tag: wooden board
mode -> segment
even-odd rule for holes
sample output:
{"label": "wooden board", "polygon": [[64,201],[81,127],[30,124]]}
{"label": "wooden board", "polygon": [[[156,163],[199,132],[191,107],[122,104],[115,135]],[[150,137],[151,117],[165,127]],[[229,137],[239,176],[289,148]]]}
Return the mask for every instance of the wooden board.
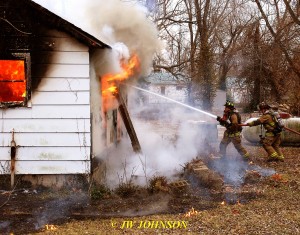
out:
{"label": "wooden board", "polygon": [[59,133],[72,132],[81,132],[90,133],[90,119],[19,119],[21,120],[13,119],[7,119],[7,120],[0,122],[0,128],[2,133],[10,133],[13,129],[16,133],[20,132],[39,133],[46,133],[44,132],[52,133],[56,133],[61,132]]}
{"label": "wooden board", "polygon": [[[16,161],[15,168],[15,173],[18,174],[86,174],[90,172],[90,161]],[[0,174],[8,174],[11,172],[9,171],[5,171],[7,169],[9,170],[10,165],[10,161],[0,161]],[[1,166],[5,166],[5,169],[3,170]]]}
{"label": "wooden board", "polygon": [[35,105],[35,104],[42,105],[46,104],[47,105],[51,105],[55,104],[60,105],[67,105],[65,104],[75,105],[80,104],[80,105],[84,104],[88,105],[90,102],[90,95],[88,91],[75,91],[71,92],[35,92],[32,96],[32,104]]}
{"label": "wooden board", "polygon": [[[91,143],[90,140],[90,134],[88,133],[32,133],[15,133],[15,141],[17,145],[22,146],[39,146],[56,147],[61,146],[59,147],[68,146],[79,146],[83,147],[87,146],[89,147]],[[0,147],[9,147],[12,139],[11,133],[2,133],[0,139]]]}
{"label": "wooden board", "polygon": [[88,78],[89,76],[89,65],[81,65],[57,64],[53,64],[50,66],[47,64],[40,64],[38,65],[33,65],[32,72],[32,76],[35,77],[52,77],[71,78],[75,77],[82,78]]}
{"label": "wooden board", "polygon": [[[48,161],[55,160],[63,160],[68,161],[77,160],[75,161],[84,160],[89,160],[90,158],[90,147],[54,147],[56,148],[50,147],[18,147],[17,149],[16,156],[16,160],[19,161],[25,161],[32,160],[36,161],[39,160],[43,161],[48,160]],[[10,147],[3,147],[1,148],[0,149],[0,160],[5,160],[9,161],[10,159]]]}
{"label": "wooden board", "polygon": [[17,108],[5,110],[0,110],[0,118],[6,119],[10,119],[37,118],[44,118],[48,119],[52,118],[57,119],[63,118],[61,119],[78,118],[90,118],[90,106],[88,105],[35,105],[31,108]]}
{"label": "wooden board", "polygon": [[40,59],[35,63],[42,64],[47,64],[51,63],[56,64],[89,64],[89,55],[88,51],[40,51],[32,54],[33,61],[37,61],[33,59],[36,57]]}

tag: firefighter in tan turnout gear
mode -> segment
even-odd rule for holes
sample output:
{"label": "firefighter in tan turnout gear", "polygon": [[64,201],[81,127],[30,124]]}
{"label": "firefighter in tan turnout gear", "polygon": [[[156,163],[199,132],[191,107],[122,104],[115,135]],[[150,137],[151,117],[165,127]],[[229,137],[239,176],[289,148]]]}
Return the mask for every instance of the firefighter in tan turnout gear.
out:
{"label": "firefighter in tan turnout gear", "polygon": [[232,142],[234,146],[240,155],[242,156],[243,160],[247,161],[249,158],[249,154],[246,149],[242,146],[241,141],[241,135],[242,127],[238,125],[241,124],[241,116],[236,110],[233,103],[226,101],[227,102],[223,105],[225,106],[223,117],[218,116],[216,121],[219,121],[220,125],[224,126],[226,129],[224,133],[223,138],[220,143],[219,148],[219,154],[223,157],[225,157],[226,153],[226,149],[228,145]]}
{"label": "firefighter in tan turnout gear", "polygon": [[258,109],[262,112],[262,116],[256,120],[246,124],[248,126],[253,127],[251,126],[263,125],[264,129],[266,130],[264,138],[261,134],[261,142],[264,148],[268,155],[268,161],[283,161],[284,157],[282,152],[279,147],[281,142],[281,133],[283,126],[279,121],[275,114],[270,110],[270,106],[263,102],[258,105]]}

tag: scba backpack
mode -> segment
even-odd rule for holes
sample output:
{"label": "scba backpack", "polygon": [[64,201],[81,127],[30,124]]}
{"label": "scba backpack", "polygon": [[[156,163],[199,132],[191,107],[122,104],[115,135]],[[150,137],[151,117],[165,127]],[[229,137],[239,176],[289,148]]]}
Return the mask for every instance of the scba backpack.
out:
{"label": "scba backpack", "polygon": [[275,124],[274,126],[274,130],[272,132],[276,135],[282,132],[284,127],[282,120],[278,112],[271,111],[270,113]]}

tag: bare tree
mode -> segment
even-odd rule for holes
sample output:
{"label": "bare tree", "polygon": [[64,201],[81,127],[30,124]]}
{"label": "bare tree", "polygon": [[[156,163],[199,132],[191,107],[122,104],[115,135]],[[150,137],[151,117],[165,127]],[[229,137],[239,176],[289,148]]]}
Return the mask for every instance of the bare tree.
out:
{"label": "bare tree", "polygon": [[157,56],[154,64],[155,68],[165,69],[175,75],[184,73],[192,79],[191,94],[191,102],[196,105],[200,105],[207,110],[211,110],[216,88],[226,89],[226,81],[231,78],[235,80],[240,79],[241,89],[245,89],[249,94],[250,106],[253,110],[257,103],[263,100],[272,100],[283,103],[286,99],[296,107],[299,100],[296,89],[300,87],[300,54],[299,1],[292,0],[180,0],[157,0],[156,10],[153,15],[160,32],[160,36],[165,43],[166,49],[163,54]]}
{"label": "bare tree", "polygon": [[[223,28],[220,26],[225,23],[226,17],[233,11],[238,10],[232,7],[228,10],[229,5],[234,6],[233,1],[225,0],[214,1],[208,0],[199,1],[195,0],[183,0],[179,1],[161,0],[158,5],[160,6],[160,13],[156,20],[159,28],[164,30],[164,37],[170,50],[168,61],[159,58],[159,62],[172,62],[169,66],[161,66],[160,63],[156,63],[157,67],[168,69],[176,73],[175,71],[183,72],[189,76],[193,81],[191,89],[192,95],[191,103],[201,105],[205,110],[211,110],[215,91],[217,85],[217,81],[219,77],[218,73],[220,64],[220,51],[222,50],[223,58],[223,80],[225,80],[229,65],[225,66],[225,62],[230,63],[229,55],[227,58],[227,53],[229,54],[230,48],[234,46],[242,30],[241,25],[231,25],[232,29],[227,32],[228,35],[223,35],[226,33],[219,33],[218,30]],[[216,43],[216,38],[219,38],[219,44]],[[215,47],[220,47],[223,46],[223,49],[216,49]],[[231,23],[236,23],[233,19]]]}

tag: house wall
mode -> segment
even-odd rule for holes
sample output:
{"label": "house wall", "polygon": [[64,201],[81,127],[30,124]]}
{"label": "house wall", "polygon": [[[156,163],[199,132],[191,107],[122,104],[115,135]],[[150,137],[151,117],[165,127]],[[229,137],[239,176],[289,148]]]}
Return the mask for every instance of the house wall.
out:
{"label": "house wall", "polygon": [[32,80],[42,80],[32,94],[32,98],[29,102],[29,107],[23,107],[3,109],[0,110],[0,174],[6,174],[10,173],[10,148],[12,137],[12,130],[14,129],[14,139],[18,147],[17,149],[15,170],[16,174],[67,174],[90,173],[90,149],[91,145],[90,132],[90,79],[89,48],[64,33],[53,30],[47,30],[35,41],[40,41],[42,45],[36,45],[32,53],[32,69],[31,67]]}
{"label": "house wall", "polygon": [[[149,91],[162,95],[161,92],[161,88],[162,86],[165,87],[165,96],[169,98],[173,99],[179,102],[186,103],[188,99],[188,90],[186,86],[185,86],[178,90],[176,87],[178,86],[176,85],[166,85],[162,84],[160,85],[154,84],[150,84],[148,90],[149,88]],[[148,100],[149,104],[162,103],[172,103],[172,101],[165,99],[161,98],[158,96],[153,95],[149,94],[148,96]]]}

